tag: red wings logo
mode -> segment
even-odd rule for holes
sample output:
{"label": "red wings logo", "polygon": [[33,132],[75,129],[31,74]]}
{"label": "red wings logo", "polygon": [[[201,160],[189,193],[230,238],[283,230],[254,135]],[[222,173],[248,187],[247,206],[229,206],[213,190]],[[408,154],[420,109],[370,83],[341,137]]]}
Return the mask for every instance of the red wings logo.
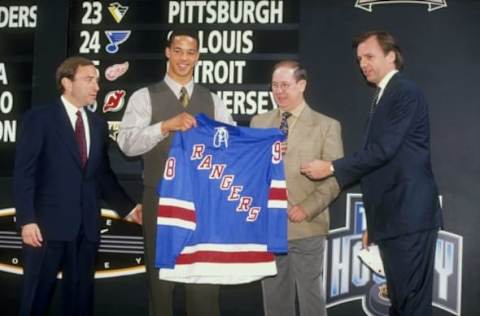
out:
{"label": "red wings logo", "polygon": [[128,61],[121,64],[115,64],[109,67],[105,70],[105,78],[110,81],[114,81],[127,72],[129,68],[129,63]]}

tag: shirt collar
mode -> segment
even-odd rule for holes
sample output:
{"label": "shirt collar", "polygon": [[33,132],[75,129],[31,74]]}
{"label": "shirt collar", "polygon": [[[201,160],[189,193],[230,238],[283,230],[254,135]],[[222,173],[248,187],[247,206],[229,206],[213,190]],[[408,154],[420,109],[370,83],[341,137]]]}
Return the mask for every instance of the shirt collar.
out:
{"label": "shirt collar", "polygon": [[379,82],[378,87],[383,91],[387,85],[390,80],[398,71],[396,68],[385,75],[383,79]]}
{"label": "shirt collar", "polygon": [[74,105],[70,102],[62,95],[61,98],[61,100],[69,116],[76,116],[77,111],[80,111],[84,116],[84,107],[79,108]]}
{"label": "shirt collar", "polygon": [[174,93],[177,97],[177,99],[180,95],[181,88],[184,87],[187,89],[187,94],[188,92],[189,97],[191,97],[193,90],[194,85],[193,78],[185,85],[182,85],[177,82],[173,79],[167,74],[166,74],[164,78],[164,80],[167,85]]}
{"label": "shirt collar", "polygon": [[[287,111],[290,112],[294,118],[298,118],[300,116],[306,105],[306,104],[307,103],[303,102],[301,104],[291,111]],[[284,113],[285,111],[280,109],[280,114]]]}

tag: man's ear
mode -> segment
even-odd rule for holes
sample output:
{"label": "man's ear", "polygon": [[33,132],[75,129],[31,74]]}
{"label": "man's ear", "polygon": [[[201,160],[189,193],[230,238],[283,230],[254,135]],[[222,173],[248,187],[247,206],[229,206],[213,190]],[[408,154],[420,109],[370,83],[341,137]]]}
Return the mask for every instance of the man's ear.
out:
{"label": "man's ear", "polygon": [[389,51],[391,52],[387,53],[386,57],[387,61],[388,61],[393,64],[395,64],[396,59],[396,55],[394,51]]}
{"label": "man's ear", "polygon": [[72,89],[72,82],[69,78],[65,77],[64,76],[61,80],[61,84],[63,87],[65,92],[70,92]]}
{"label": "man's ear", "polygon": [[305,90],[307,85],[307,81],[303,79],[301,80],[297,83],[299,85],[300,89],[302,92],[302,94]]}
{"label": "man's ear", "polygon": [[166,55],[167,59],[170,59],[170,52],[171,54],[170,49],[171,48],[167,47],[165,49],[165,57]]}

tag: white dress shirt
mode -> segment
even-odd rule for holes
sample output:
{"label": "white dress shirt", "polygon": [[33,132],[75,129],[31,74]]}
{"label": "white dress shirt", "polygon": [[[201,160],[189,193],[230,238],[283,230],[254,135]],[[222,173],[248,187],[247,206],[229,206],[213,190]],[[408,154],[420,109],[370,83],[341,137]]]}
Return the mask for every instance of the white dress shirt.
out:
{"label": "white dress shirt", "polygon": [[[143,154],[149,151],[158,143],[166,138],[168,134],[162,135],[161,130],[162,122],[151,124],[152,110],[150,96],[148,88],[144,87],[134,92],[127,103],[127,107],[123,116],[120,126],[117,142],[122,151],[129,156],[135,156]],[[236,125],[222,100],[216,94],[211,93],[214,103],[214,116],[215,120],[229,124]],[[164,80],[167,85],[173,92],[178,99],[182,86],[166,75]],[[190,98],[193,92],[194,85],[193,79],[185,86]]]}
{"label": "white dress shirt", "polygon": [[395,69],[386,74],[382,80],[381,80],[377,86],[381,89],[380,90],[377,100],[377,104],[378,103],[383,94],[385,88],[390,80],[398,71],[399,70]]}
{"label": "white dress shirt", "polygon": [[[90,135],[88,117],[87,119],[86,111],[85,107],[79,108],[78,108],[71,103],[66,100],[67,99],[62,96],[61,95],[61,99],[65,108],[73,129],[75,132],[75,126],[77,118],[77,114],[76,116],[77,111],[80,111],[83,119],[85,133],[87,149],[87,157],[89,156],[90,144]],[[137,207],[136,205],[124,218],[129,219],[135,211]]]}

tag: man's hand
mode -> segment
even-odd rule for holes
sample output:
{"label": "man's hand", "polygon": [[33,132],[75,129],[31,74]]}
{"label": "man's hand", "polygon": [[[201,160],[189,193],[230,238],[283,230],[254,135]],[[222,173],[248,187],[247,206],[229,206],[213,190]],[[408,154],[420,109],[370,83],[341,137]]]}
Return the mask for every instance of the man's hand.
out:
{"label": "man's hand", "polygon": [[306,163],[302,164],[300,170],[300,172],[308,177],[308,178],[316,180],[322,179],[332,175],[333,174],[331,168],[332,165],[330,161],[317,160],[313,160],[313,161]]}
{"label": "man's hand", "polygon": [[142,220],[142,204],[137,204],[133,210],[125,217],[125,221],[126,220],[130,222],[133,222],[137,224],[142,225],[143,221]]}
{"label": "man's hand", "polygon": [[39,228],[37,224],[35,223],[32,223],[22,226],[21,231],[21,235],[23,243],[33,247],[40,247],[42,246],[43,238]]}
{"label": "man's hand", "polygon": [[191,114],[184,112],[182,113],[177,115],[169,119],[162,122],[161,127],[161,133],[164,135],[170,132],[175,131],[186,131],[192,128],[197,126],[197,123],[195,118]]}
{"label": "man's hand", "polygon": [[307,214],[302,206],[297,205],[288,210],[288,217],[291,222],[298,223],[302,222],[307,218]]}
{"label": "man's hand", "polygon": [[365,229],[365,231],[362,235],[362,248],[364,248],[368,249],[369,242],[368,241],[368,233]]}

